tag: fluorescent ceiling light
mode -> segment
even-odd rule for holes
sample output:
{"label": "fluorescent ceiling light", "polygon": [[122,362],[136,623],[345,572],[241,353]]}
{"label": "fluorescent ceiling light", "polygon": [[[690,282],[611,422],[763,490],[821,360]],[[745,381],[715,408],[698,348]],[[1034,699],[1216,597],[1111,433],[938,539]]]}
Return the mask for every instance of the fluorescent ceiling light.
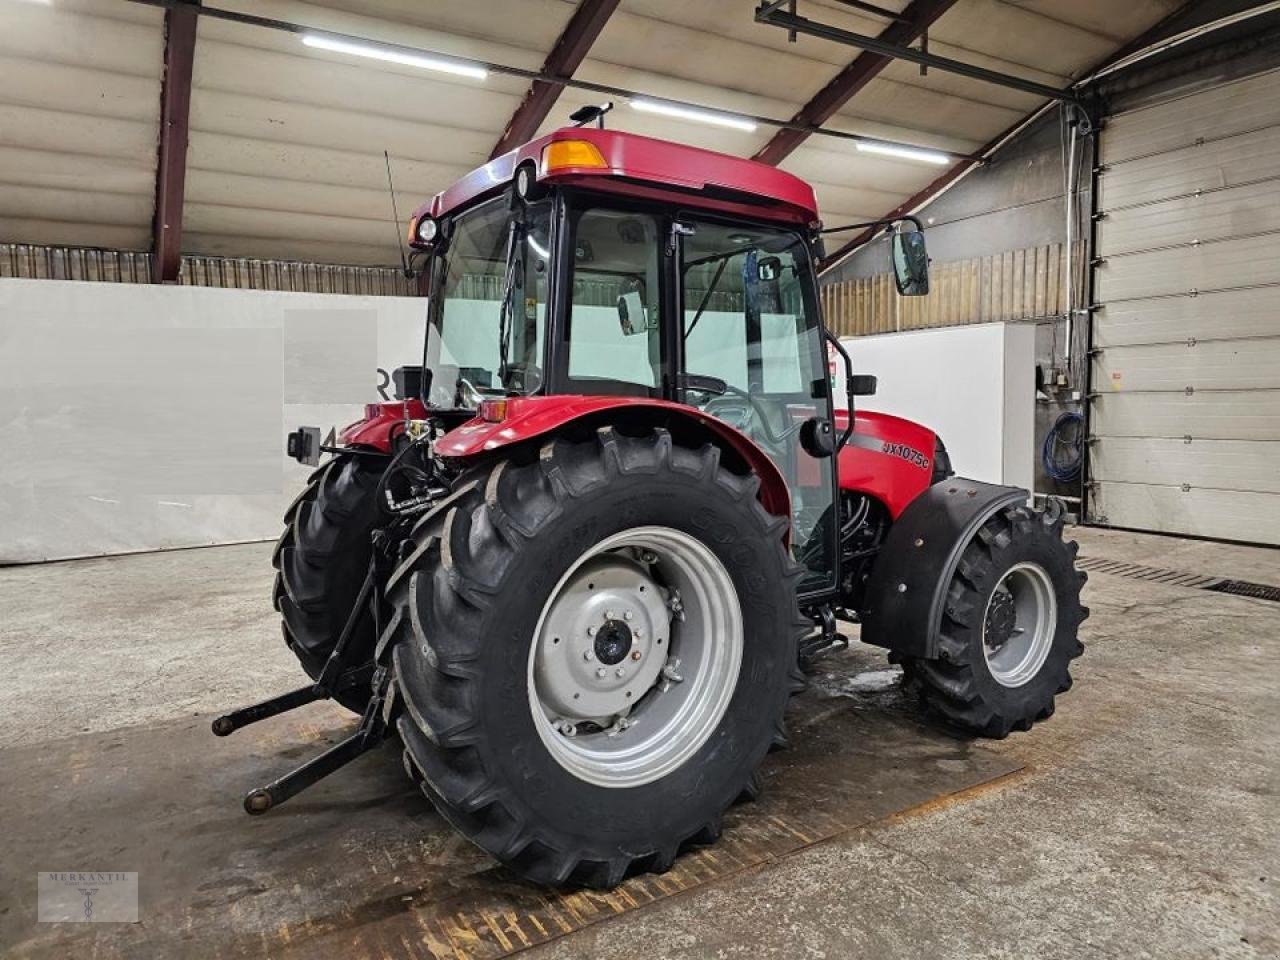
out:
{"label": "fluorescent ceiling light", "polygon": [[668,102],[636,98],[629,101],[631,106],[640,111],[749,132],[756,131],[757,123],[738,116],[678,105]]}
{"label": "fluorescent ceiling light", "polygon": [[855,145],[858,151],[918,161],[940,165],[945,165],[951,162],[951,157],[946,154],[940,152],[907,146],[880,142],[858,140]]}
{"label": "fluorescent ceiling light", "polygon": [[301,41],[307,46],[334,52],[373,59],[481,80],[487,79],[488,69],[470,63],[433,56],[408,53],[392,48],[374,44],[353,42],[319,34],[304,34]]}

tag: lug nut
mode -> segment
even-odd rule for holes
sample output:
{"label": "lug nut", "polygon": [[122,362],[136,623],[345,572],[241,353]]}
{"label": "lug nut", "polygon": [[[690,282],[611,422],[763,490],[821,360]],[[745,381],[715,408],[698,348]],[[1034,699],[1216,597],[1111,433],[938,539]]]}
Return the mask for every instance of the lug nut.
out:
{"label": "lug nut", "polygon": [[607,676],[608,670],[603,667],[599,667],[596,671],[596,676],[602,679]]}
{"label": "lug nut", "polygon": [[606,610],[605,615],[605,620],[611,620],[615,619],[614,611],[610,610]]}
{"label": "lug nut", "polygon": [[642,655],[640,650],[633,650],[631,654],[631,659],[634,661],[639,661]]}
{"label": "lug nut", "polygon": [[587,648],[587,649],[583,651],[583,657],[584,661],[589,661],[593,659],[593,651],[591,648]]}
{"label": "lug nut", "polygon": [[625,671],[622,667],[616,668],[615,675],[619,678],[625,677]]}
{"label": "lug nut", "polygon": [[586,631],[589,636],[594,636],[596,632],[596,628],[593,626],[589,626]]}
{"label": "lug nut", "polygon": [[631,610],[624,611],[624,619],[628,621],[632,620],[634,615]]}
{"label": "lug nut", "polygon": [[634,637],[638,638],[642,637],[642,630],[639,626],[631,629]]}

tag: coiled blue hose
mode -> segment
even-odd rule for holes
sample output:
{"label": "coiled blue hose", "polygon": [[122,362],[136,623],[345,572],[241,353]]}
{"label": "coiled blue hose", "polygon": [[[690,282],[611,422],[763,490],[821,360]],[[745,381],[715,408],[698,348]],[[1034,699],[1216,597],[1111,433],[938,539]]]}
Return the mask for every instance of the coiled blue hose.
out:
{"label": "coiled blue hose", "polygon": [[[1046,434],[1042,448],[1042,464],[1047,477],[1061,483],[1068,483],[1078,479],[1082,470],[1084,442],[1084,418],[1081,413],[1068,411],[1061,414]],[[1073,433],[1065,440],[1062,436],[1064,429],[1074,427]]]}

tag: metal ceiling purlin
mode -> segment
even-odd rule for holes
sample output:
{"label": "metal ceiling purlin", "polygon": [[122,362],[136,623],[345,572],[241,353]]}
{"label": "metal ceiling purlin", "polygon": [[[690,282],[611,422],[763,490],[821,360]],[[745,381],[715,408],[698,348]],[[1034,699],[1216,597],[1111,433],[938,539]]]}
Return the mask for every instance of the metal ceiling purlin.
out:
{"label": "metal ceiling purlin", "polygon": [[[834,115],[888,65],[892,57],[867,51],[860,54],[806,104],[791,120],[795,126],[781,129],[752,157],[757,161],[777,165],[808,139],[810,133],[800,128],[820,126]],[[895,45],[903,45],[915,41],[958,0],[913,0],[902,12],[900,19],[890,24],[879,36],[879,41]],[[756,13],[757,20],[768,23],[773,16],[790,16],[764,4]]]}
{"label": "metal ceiling purlin", "polygon": [[791,33],[801,33],[861,48],[867,52],[890,58],[905,60],[970,78],[984,81],[1052,99],[1075,100],[1074,92],[1045,85],[1010,74],[1002,73],[907,46],[910,41],[900,41],[886,36],[893,28],[887,29],[879,38],[862,35],[787,12],[761,9],[756,14],[756,21],[784,29]]}
{"label": "metal ceiling purlin", "polygon": [[153,262],[152,281],[160,283],[178,282],[181,263],[181,242],[193,64],[198,18],[195,7],[184,5],[167,8],[165,15],[164,75],[161,92],[161,106],[152,251]]}
{"label": "metal ceiling purlin", "polygon": [[534,80],[491,153],[491,159],[531,139],[553,108],[565,85],[554,80],[572,77],[619,4],[620,0],[584,0],[572,16],[544,62],[541,73],[551,80]]}

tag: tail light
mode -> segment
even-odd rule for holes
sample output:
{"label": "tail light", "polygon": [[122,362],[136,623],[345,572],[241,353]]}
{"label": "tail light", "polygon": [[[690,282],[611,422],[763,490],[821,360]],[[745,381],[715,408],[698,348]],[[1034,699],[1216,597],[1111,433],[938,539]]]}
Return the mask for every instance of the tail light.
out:
{"label": "tail light", "polygon": [[482,420],[492,423],[501,423],[507,418],[509,400],[505,399],[487,399],[482,401],[479,408],[479,415]]}

